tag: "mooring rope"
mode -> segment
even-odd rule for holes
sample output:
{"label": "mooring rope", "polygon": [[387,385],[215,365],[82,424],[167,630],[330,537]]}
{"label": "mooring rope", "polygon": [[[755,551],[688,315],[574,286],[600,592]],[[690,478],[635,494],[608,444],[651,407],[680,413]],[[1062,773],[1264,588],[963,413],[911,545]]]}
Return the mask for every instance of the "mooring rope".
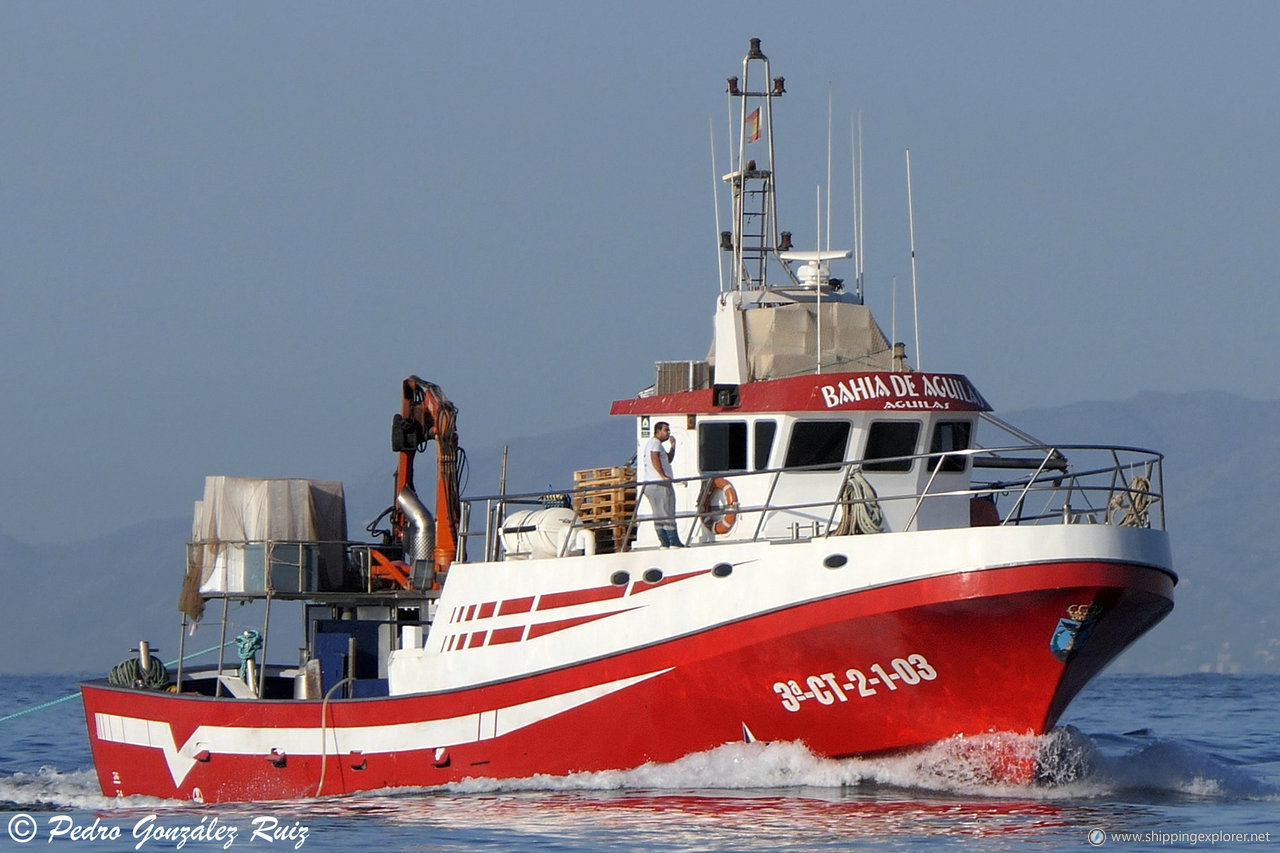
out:
{"label": "mooring rope", "polygon": [[[81,693],[77,691],[65,696],[0,717],[0,723],[55,706],[79,697]],[[235,641],[231,640],[226,643],[185,655],[180,659],[184,661],[216,650]],[[179,661],[175,660],[164,663],[164,666],[175,666]]]}
{"label": "mooring rope", "polygon": [[1126,488],[1112,497],[1107,508],[1113,516],[1123,512],[1118,522],[1119,526],[1150,528],[1149,507],[1153,502],[1149,492],[1151,487],[1149,477],[1138,475],[1132,478]]}
{"label": "mooring rope", "polygon": [[247,628],[243,633],[234,638],[240,660],[239,676],[242,681],[249,682],[248,670],[249,664],[254,658],[256,652],[263,647],[263,638],[259,631]]}
{"label": "mooring rope", "polygon": [[843,511],[840,523],[835,531],[835,535],[848,535],[852,533],[869,534],[883,532],[883,516],[875,490],[860,471],[856,471],[846,482],[839,499]]}
{"label": "mooring rope", "polygon": [[[353,677],[349,676],[333,684],[324,695],[321,708],[321,722],[320,731],[322,759],[318,784],[314,797],[321,797],[327,766],[328,751],[325,739],[327,724],[327,712],[330,700],[336,690],[345,685],[356,681]],[[335,738],[335,757],[336,755],[337,743]]]}

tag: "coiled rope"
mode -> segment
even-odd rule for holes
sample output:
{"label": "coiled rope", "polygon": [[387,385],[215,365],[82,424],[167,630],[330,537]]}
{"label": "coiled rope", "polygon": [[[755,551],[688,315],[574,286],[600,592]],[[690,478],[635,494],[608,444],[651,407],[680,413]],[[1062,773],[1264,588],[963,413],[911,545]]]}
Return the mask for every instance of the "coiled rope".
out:
{"label": "coiled rope", "polygon": [[1118,522],[1119,526],[1149,528],[1150,522],[1148,508],[1152,502],[1149,478],[1138,474],[1130,480],[1127,488],[1111,497],[1108,508],[1113,515],[1124,511]]}
{"label": "coiled rope", "polygon": [[834,535],[865,534],[878,533],[883,531],[883,515],[875,490],[860,471],[855,471],[843,486],[839,500],[843,510],[841,520]]}
{"label": "coiled rope", "polygon": [[246,629],[243,633],[234,638],[240,660],[239,678],[248,684],[248,664],[254,657],[257,651],[263,647],[263,639],[261,633],[253,629]]}
{"label": "coiled rope", "polygon": [[108,682],[115,686],[138,688],[162,691],[170,685],[170,677],[166,665],[157,659],[152,658],[148,667],[144,670],[139,658],[129,658],[113,667],[108,673]]}

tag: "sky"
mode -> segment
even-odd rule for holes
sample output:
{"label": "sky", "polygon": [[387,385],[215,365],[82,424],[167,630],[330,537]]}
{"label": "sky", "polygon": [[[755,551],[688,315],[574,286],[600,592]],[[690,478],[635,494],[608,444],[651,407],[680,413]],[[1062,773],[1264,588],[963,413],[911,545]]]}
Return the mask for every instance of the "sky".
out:
{"label": "sky", "polygon": [[[413,373],[439,384],[459,407],[459,437],[473,448],[607,418],[609,403],[652,384],[654,361],[705,357],[718,278],[712,153],[727,167],[726,77],[739,73],[749,38],[757,37],[789,93],[775,105],[779,218],[801,248],[815,244],[816,194],[825,184],[828,98],[833,117],[832,244],[850,247],[849,125],[859,115],[863,126],[867,303],[922,368],[967,374],[999,411],[1129,397],[1140,391],[1224,390],[1257,399],[1276,399],[1280,191],[1280,74],[1274,52],[1280,5],[1268,2],[539,3],[57,3],[0,1],[0,532],[30,543],[80,540],[160,517],[187,516],[207,474],[351,479],[392,464],[388,436],[402,378]],[[910,148],[921,329],[912,332],[905,160]]]}

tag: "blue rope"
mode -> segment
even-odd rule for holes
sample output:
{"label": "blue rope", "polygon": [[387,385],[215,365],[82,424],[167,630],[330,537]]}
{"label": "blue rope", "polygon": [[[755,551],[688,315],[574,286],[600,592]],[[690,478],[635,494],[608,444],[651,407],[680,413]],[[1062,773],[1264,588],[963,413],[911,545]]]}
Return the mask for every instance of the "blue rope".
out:
{"label": "blue rope", "polygon": [[[50,701],[0,717],[0,723],[57,705],[79,697],[81,693],[77,691],[66,696]],[[226,643],[182,656],[182,661],[217,650],[223,646],[230,644],[236,640],[230,640]],[[179,661],[166,662],[165,666],[175,666]]]}

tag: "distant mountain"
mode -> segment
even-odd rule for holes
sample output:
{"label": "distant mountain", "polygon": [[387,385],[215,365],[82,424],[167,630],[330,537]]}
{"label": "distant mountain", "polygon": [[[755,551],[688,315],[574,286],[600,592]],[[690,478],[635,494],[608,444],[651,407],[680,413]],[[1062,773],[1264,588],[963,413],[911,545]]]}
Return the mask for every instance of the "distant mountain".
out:
{"label": "distant mountain", "polygon": [[[1163,451],[1168,521],[1179,579],[1174,613],[1115,663],[1113,671],[1175,673],[1202,670],[1280,673],[1280,625],[1273,611],[1280,598],[1280,525],[1273,516],[1270,476],[1280,471],[1280,401],[1255,401],[1223,392],[1175,394],[1145,393],[1123,402],[1083,403],[1009,414],[1006,418],[1044,441],[1133,445]],[[147,522],[86,543],[31,545],[0,535],[0,580],[9,592],[0,601],[0,672],[106,672],[144,638],[159,646],[165,660],[176,656],[179,620],[176,606],[191,520],[184,517]],[[605,423],[513,440],[508,449],[507,493],[566,488],[576,469],[626,464],[634,453],[634,423],[620,417]],[[350,537],[363,538],[363,526],[391,502],[391,466],[346,485]],[[502,447],[470,448],[468,497],[497,493]]]}
{"label": "distant mountain", "polygon": [[[73,544],[29,545],[0,533],[0,582],[8,592],[0,601],[0,673],[102,672],[126,658],[143,638],[154,644],[165,661],[177,658],[180,618],[176,605],[185,568],[185,545],[191,530],[190,516],[145,522],[106,536]],[[618,418],[604,423],[511,440],[508,452],[507,493],[568,488],[575,469],[625,464],[634,454],[634,422]],[[365,539],[364,526],[391,502],[394,465],[346,484],[349,538]],[[502,446],[470,450],[468,497],[498,493]],[[424,482],[429,466],[420,469],[419,479]]]}
{"label": "distant mountain", "polygon": [[150,641],[165,660],[176,657],[180,626],[176,603],[185,565],[185,543],[191,531],[190,518],[168,518],[135,525],[104,537],[74,544],[56,543],[34,546],[0,535],[0,582],[8,592],[0,601],[0,641],[4,648],[0,671],[16,673],[45,672],[102,672],[129,656],[141,639]]}
{"label": "distant mountain", "polygon": [[1271,478],[1280,472],[1280,435],[1273,426],[1280,421],[1280,401],[1257,401],[1217,391],[1179,394],[1142,393],[1123,403],[1084,403],[1012,414],[1009,419],[1043,440],[1052,442],[1130,444],[1163,452],[1167,521],[1179,581],[1174,612],[1115,663],[1115,670],[1172,673],[1202,670],[1280,673],[1280,622],[1275,611],[1280,597],[1280,533]]}

